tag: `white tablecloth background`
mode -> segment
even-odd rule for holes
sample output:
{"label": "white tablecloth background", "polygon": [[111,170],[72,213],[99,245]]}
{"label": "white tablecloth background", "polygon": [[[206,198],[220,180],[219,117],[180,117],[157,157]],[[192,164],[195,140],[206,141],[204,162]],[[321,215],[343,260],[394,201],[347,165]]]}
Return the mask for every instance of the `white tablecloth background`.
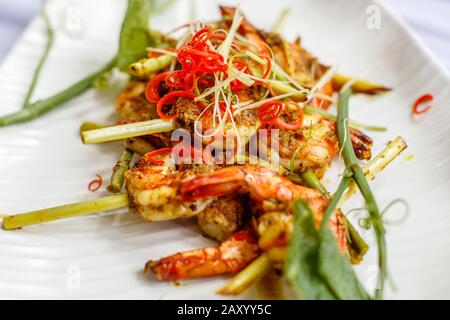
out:
{"label": "white tablecloth background", "polygon": [[[392,11],[405,20],[410,27],[427,45],[439,60],[450,69],[450,0],[378,0],[389,7]],[[41,5],[41,0],[0,0],[0,62],[6,54],[30,19],[38,12]],[[359,1],[357,0],[347,0],[350,1]]]}

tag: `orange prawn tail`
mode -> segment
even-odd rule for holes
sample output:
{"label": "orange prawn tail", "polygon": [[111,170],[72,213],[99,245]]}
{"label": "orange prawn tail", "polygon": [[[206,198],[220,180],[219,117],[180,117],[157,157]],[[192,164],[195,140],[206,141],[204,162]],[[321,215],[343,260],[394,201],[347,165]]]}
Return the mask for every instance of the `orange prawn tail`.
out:
{"label": "orange prawn tail", "polygon": [[245,174],[238,167],[234,166],[232,167],[224,168],[207,175],[194,178],[181,184],[180,191],[184,201],[189,201],[211,197],[216,197],[228,194],[238,190],[242,185],[242,183],[245,178]]}
{"label": "orange prawn tail", "polygon": [[194,278],[200,278],[220,275],[233,272],[237,272],[245,267],[259,255],[259,248],[253,230],[248,228],[234,234],[217,247],[211,247],[198,249],[174,254],[156,261],[148,261],[145,267],[146,272],[151,270],[159,280],[176,280]]}

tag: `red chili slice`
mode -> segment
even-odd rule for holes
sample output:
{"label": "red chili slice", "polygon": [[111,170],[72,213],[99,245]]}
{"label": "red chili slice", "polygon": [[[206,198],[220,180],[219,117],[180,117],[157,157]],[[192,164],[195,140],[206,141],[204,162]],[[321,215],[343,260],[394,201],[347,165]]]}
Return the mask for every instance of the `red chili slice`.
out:
{"label": "red chili slice", "polygon": [[88,189],[90,192],[94,192],[98,190],[99,190],[103,183],[103,180],[101,176],[97,174],[96,176],[97,178],[91,181],[88,185]]}
{"label": "red chili slice", "polygon": [[[237,60],[239,61],[234,62],[234,66],[241,72],[253,75],[253,74],[247,63]],[[231,90],[234,92],[240,90],[244,90],[248,88],[250,88],[239,80],[233,80],[230,84]]]}
{"label": "red chili slice", "polygon": [[284,105],[286,106],[290,105],[294,105],[297,109],[298,115],[298,120],[294,123],[287,123],[279,117],[275,119],[274,124],[278,127],[287,130],[294,131],[302,127],[303,123],[304,116],[303,113],[301,106],[297,103],[293,102],[289,102]]}
{"label": "red chili slice", "polygon": [[264,80],[265,79],[269,76],[272,66],[272,62],[271,58],[267,55],[260,55],[260,59],[261,58],[267,61],[267,66],[263,75]]}
{"label": "red chili slice", "polygon": [[430,102],[434,100],[434,97],[430,94],[424,94],[414,103],[412,112],[414,113],[412,114],[419,115],[428,112],[431,108],[431,106],[427,106],[422,109],[419,109],[419,107],[428,102]]}
{"label": "red chili slice", "polygon": [[153,159],[155,158],[153,157],[160,155],[173,152],[172,151],[172,148],[162,148],[148,153],[145,155],[145,159],[153,164],[158,165],[163,165],[165,161]]}
{"label": "red chili slice", "polygon": [[157,103],[161,98],[159,94],[159,89],[161,82],[166,80],[166,78],[172,73],[168,72],[164,72],[162,73],[157,75],[151,79],[147,86],[145,95],[147,100],[152,103]]}
{"label": "red chili slice", "polygon": [[200,42],[206,42],[210,38],[212,33],[212,29],[210,28],[202,28],[192,37],[188,44],[192,45],[197,43]]}
{"label": "red chili slice", "polygon": [[266,103],[259,107],[258,113],[259,117],[259,120],[264,124],[272,124],[281,114],[284,110],[284,105],[278,100],[274,100],[276,101],[271,101]]}
{"label": "red chili slice", "polygon": [[195,94],[189,91],[175,91],[167,94],[158,101],[157,106],[157,112],[161,119],[167,120],[171,120],[177,117],[178,117],[178,112],[172,116],[168,116],[163,113],[162,109],[164,105],[174,102],[175,98],[182,97],[193,98],[191,99],[195,98]]}

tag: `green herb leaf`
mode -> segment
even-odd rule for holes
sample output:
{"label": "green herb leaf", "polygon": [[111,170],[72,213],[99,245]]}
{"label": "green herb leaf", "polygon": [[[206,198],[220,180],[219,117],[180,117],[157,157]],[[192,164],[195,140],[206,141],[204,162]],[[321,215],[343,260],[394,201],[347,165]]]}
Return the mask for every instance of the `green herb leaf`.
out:
{"label": "green herb leaf", "polygon": [[[316,228],[313,214],[305,202],[298,200],[295,204],[295,216],[294,227],[287,253],[285,268],[286,275],[293,285],[299,297],[306,299],[318,299],[329,300],[333,299],[354,300],[364,300],[370,298],[361,285],[347,257],[341,252],[335,239],[328,226],[322,227],[318,231]],[[349,179],[349,177],[344,177],[344,179]],[[348,181],[343,183],[344,186]]]}
{"label": "green herb leaf", "polygon": [[309,300],[334,300],[336,297],[329,287],[324,279],[319,273],[319,250],[321,240],[318,231],[315,226],[314,216],[305,202],[298,200],[295,204],[295,216],[294,227],[288,248],[285,266],[285,272],[287,277],[294,287],[298,295],[303,298]]}
{"label": "green herb leaf", "polygon": [[149,22],[148,20],[151,13],[153,5],[151,0],[128,0],[128,7],[124,18],[120,35],[118,52],[116,58],[116,66],[122,71],[127,71],[130,64],[137,61],[145,56],[146,48],[152,45],[152,39],[149,32]]}
{"label": "green herb leaf", "polygon": [[365,291],[357,278],[355,273],[347,257],[342,254],[333,235],[328,227],[321,229],[320,234],[321,241],[319,251],[319,271],[322,276],[329,286],[339,299],[348,300],[365,300],[369,299],[369,295]]}

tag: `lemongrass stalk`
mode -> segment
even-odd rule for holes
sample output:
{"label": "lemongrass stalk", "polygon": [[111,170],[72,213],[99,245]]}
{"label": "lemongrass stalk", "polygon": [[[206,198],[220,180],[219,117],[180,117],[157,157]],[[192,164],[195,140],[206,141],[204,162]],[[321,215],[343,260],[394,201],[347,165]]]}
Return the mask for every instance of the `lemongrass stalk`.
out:
{"label": "lemongrass stalk", "polygon": [[336,92],[340,90],[348,83],[352,83],[351,88],[353,92],[357,93],[361,93],[369,95],[375,95],[393,90],[389,88],[382,85],[376,84],[363,80],[355,79],[351,77],[345,75],[339,74],[335,74],[333,78],[333,86]]}
{"label": "lemongrass stalk", "polygon": [[46,26],[47,36],[47,43],[43,54],[37,65],[33,75],[29,89],[26,96],[24,100],[23,108],[29,107],[31,99],[34,93],[36,85],[41,73],[43,66],[47,59],[54,42],[54,33],[48,17],[44,9],[42,16]]}
{"label": "lemongrass stalk", "polygon": [[[392,141],[374,158],[362,169],[365,176],[368,180],[373,180],[377,174],[385,168],[389,164],[397,158],[407,147],[405,140],[401,137],[397,137]],[[351,181],[348,189],[337,206],[340,207],[351,197],[357,192],[358,188],[355,182]]]}
{"label": "lemongrass stalk", "polygon": [[128,198],[126,194],[109,196],[93,200],[84,201],[72,204],[66,205],[40,210],[9,216],[3,218],[3,229],[8,230],[13,230],[28,226],[72,217],[81,216],[126,207],[128,206]]}
{"label": "lemongrass stalk", "polygon": [[81,133],[81,137],[84,144],[89,144],[112,141],[121,140],[132,137],[141,136],[151,134],[171,131],[177,128],[172,121],[165,121],[161,119],[154,119],[156,120],[151,120],[116,126],[99,129],[85,131]]}
{"label": "lemongrass stalk", "polygon": [[116,164],[113,169],[113,172],[111,176],[109,184],[106,189],[112,193],[120,193],[122,189],[124,182],[124,178],[125,172],[129,170],[131,161],[134,154],[130,149],[125,148]]}
{"label": "lemongrass stalk", "polygon": [[[322,116],[327,119],[332,121],[336,121],[337,120],[337,116],[325,111],[318,108],[306,105],[305,105],[303,109],[306,114],[313,115],[317,114]],[[360,130],[361,129],[365,129],[369,131],[383,132],[388,130],[386,127],[377,126],[366,124],[361,123],[353,120],[349,120],[349,124],[352,128]]]}
{"label": "lemongrass stalk", "polygon": [[382,299],[387,273],[387,256],[386,249],[385,232],[381,215],[375,199],[365,176],[359,165],[351,143],[348,121],[348,116],[349,100],[352,92],[351,88],[339,92],[340,94],[338,105],[338,115],[337,124],[339,143],[341,147],[343,157],[347,170],[351,170],[353,174],[352,178],[355,182],[360,190],[365,200],[375,233],[377,243],[378,261],[379,272],[378,279],[378,286],[375,293],[375,297],[378,299]]}
{"label": "lemongrass stalk", "polygon": [[290,10],[286,8],[286,9],[283,10],[278,18],[271,29],[272,32],[275,33],[279,33],[285,22],[288,16],[289,16]]}
{"label": "lemongrass stalk", "polygon": [[145,155],[147,153],[155,150],[154,146],[150,143],[142,138],[136,137],[134,138],[130,138],[126,139],[124,143],[125,147],[137,154],[141,156]]}
{"label": "lemongrass stalk", "polygon": [[131,73],[135,76],[140,77],[147,77],[151,74],[169,66],[175,59],[172,55],[167,54],[156,58],[145,58],[135,63],[131,64],[129,68]]}
{"label": "lemongrass stalk", "polygon": [[350,170],[346,170],[344,173],[340,183],[337,190],[331,199],[331,201],[329,205],[328,205],[322,218],[321,225],[320,229],[321,228],[322,230],[327,227],[329,220],[331,216],[334,212],[337,207],[339,201],[342,196],[348,187],[348,186],[353,175],[353,172]]}
{"label": "lemongrass stalk", "polygon": [[286,94],[290,94],[292,95],[290,97],[294,100],[299,102],[303,102],[307,100],[307,95],[303,92],[301,92],[288,84],[281,82],[270,82],[269,85],[273,91],[277,94],[281,95]]}
{"label": "lemongrass stalk", "polygon": [[0,127],[32,120],[58,107],[74,97],[79,95],[91,87],[92,84],[95,79],[110,69],[114,64],[114,60],[101,69],[59,93],[49,98],[30,104],[25,108],[17,112],[1,117],[0,118]]}
{"label": "lemongrass stalk", "polygon": [[272,266],[272,262],[269,257],[268,253],[263,253],[256,259],[250,264],[229,281],[221,288],[217,292],[218,294],[227,295],[237,295],[241,293],[251,286],[254,283],[260,279],[268,272],[269,272]]}
{"label": "lemongrass stalk", "polygon": [[94,122],[86,121],[88,122],[83,122],[80,127],[80,136],[82,132],[90,130],[99,129],[107,127],[107,125],[95,122]]}

